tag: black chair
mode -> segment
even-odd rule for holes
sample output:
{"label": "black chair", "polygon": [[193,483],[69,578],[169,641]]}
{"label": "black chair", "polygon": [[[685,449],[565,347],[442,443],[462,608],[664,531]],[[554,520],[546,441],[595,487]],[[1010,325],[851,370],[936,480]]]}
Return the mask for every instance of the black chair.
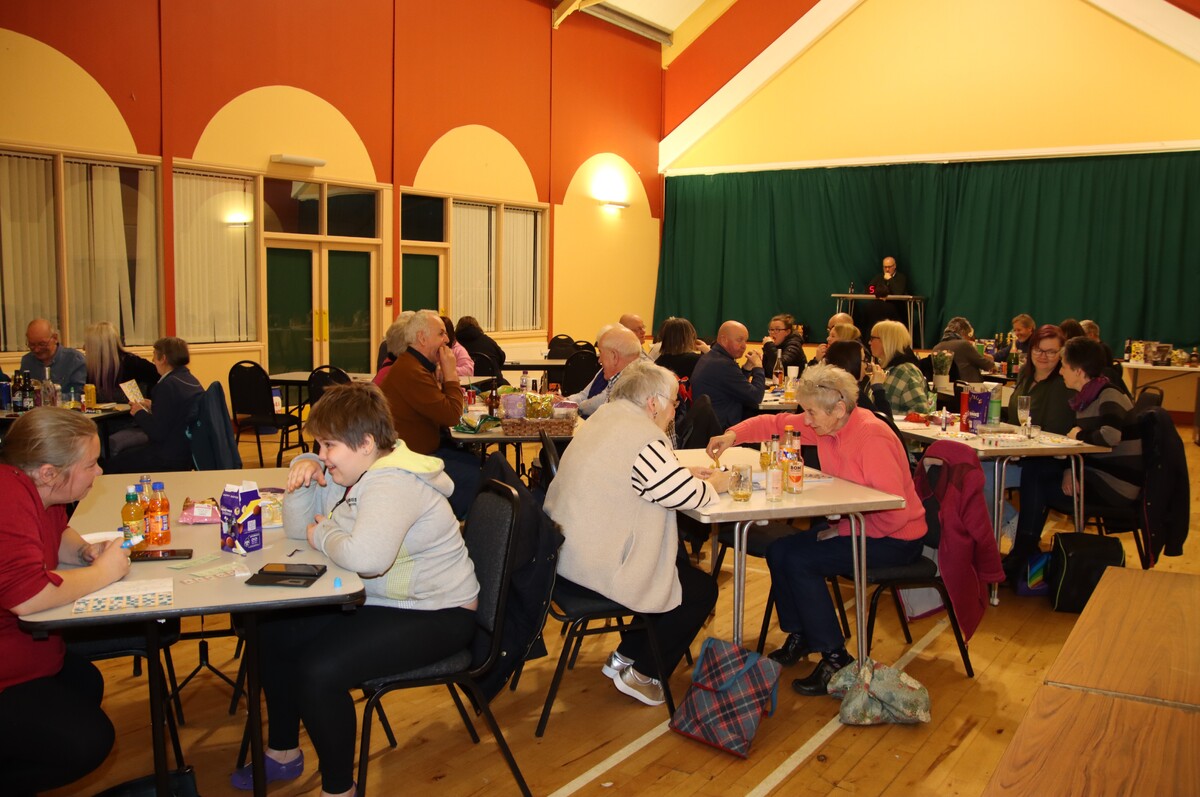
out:
{"label": "black chair", "polygon": [[1139,414],[1152,407],[1162,407],[1164,395],[1161,388],[1151,385],[1147,385],[1139,390],[1132,410],[1135,414]]}
{"label": "black chair", "polygon": [[594,354],[598,352],[595,345],[590,342],[584,341],[575,341],[572,353],[576,351],[588,351]]}
{"label": "black chair", "polygon": [[[538,738],[543,736],[562,679],[567,668],[573,669],[584,637],[642,629],[647,631],[657,670],[663,674],[662,657],[653,626],[647,623],[644,615],[598,595],[581,593],[577,586],[560,579],[554,587],[549,612],[550,617],[568,626],[558,661],[535,733]],[[673,716],[675,708],[669,686],[669,674],[665,672],[661,679],[668,716]],[[590,623],[604,621],[604,626],[591,628]]]}
{"label": "black chair", "polygon": [[563,376],[560,382],[562,395],[569,396],[586,388],[596,374],[600,367],[598,358],[595,353],[587,351],[578,351],[568,357],[563,372]]}
{"label": "black chair", "polygon": [[478,627],[474,648],[468,647],[450,657],[421,669],[365,682],[361,686],[368,698],[363,712],[357,786],[359,797],[366,795],[372,716],[377,714],[387,729],[385,714],[380,702],[383,696],[396,689],[446,685],[473,741],[478,744],[479,738],[456,689],[461,688],[467,695],[477,712],[483,715],[523,795],[530,796],[530,791],[476,680],[490,670],[498,659],[511,572],[516,548],[514,544],[519,508],[517,493],[510,487],[492,479],[484,485],[469,510],[464,531],[464,538],[480,584],[479,605],[475,615]]}
{"label": "black chair", "polygon": [[711,399],[708,395],[702,394],[694,398],[692,405],[684,417],[676,426],[677,449],[706,447],[710,438],[725,433],[725,428],[718,418],[712,406]]}
{"label": "black chair", "polygon": [[[876,587],[871,596],[866,633],[867,651],[870,652],[879,599],[885,590],[891,593],[906,642],[912,644],[912,638],[907,619],[899,594],[901,588],[933,588],[938,592],[955,637],[967,676],[973,678],[974,674],[967,647],[952,604],[940,574],[937,561],[923,555],[910,564],[893,567],[866,568],[867,583]],[[940,519],[939,484],[943,462],[926,454],[917,466],[925,469],[934,494],[923,501],[928,529],[923,541],[926,548],[936,549],[940,546],[941,530]],[[837,576],[829,579],[844,629],[848,628],[844,603]]]}
{"label": "black chair", "polygon": [[[265,428],[276,428],[281,435],[276,467],[282,467],[283,451],[299,447],[304,453],[309,450],[303,438],[301,417],[290,412],[278,412],[275,407],[269,375],[261,365],[253,361],[243,360],[231,367],[228,379],[232,409],[232,419],[236,432],[236,440],[240,442],[240,434],[247,428],[254,430],[260,461],[260,467],[264,466],[261,442],[261,430]],[[294,427],[298,442],[289,445],[290,432]]]}
{"label": "black chair", "polygon": [[[547,359],[567,359],[576,351],[574,339],[570,335],[558,334],[548,341]],[[546,377],[550,382],[562,385],[564,378],[564,368],[553,368],[547,370]]]}
{"label": "black chair", "polygon": [[478,352],[471,355],[475,365],[473,374],[477,377],[487,376],[493,378],[473,383],[476,390],[483,392],[490,391],[493,387],[497,387],[501,384],[506,384],[497,363],[486,353]]}
{"label": "black chair", "polygon": [[242,469],[242,463],[226,402],[224,389],[219,381],[214,381],[198,399],[194,420],[187,425],[185,432],[188,439],[194,465],[197,471]]}
{"label": "black chair", "polygon": [[313,369],[308,378],[307,387],[307,397],[306,402],[309,407],[313,406],[327,388],[336,384],[348,384],[351,380],[348,374],[341,368],[331,365],[323,365]]}
{"label": "black chair", "polygon": [[544,490],[548,488],[552,480],[556,476],[559,462],[559,454],[554,442],[550,437],[545,428],[539,430],[539,439],[541,446],[539,453],[539,462],[543,473],[541,486]]}

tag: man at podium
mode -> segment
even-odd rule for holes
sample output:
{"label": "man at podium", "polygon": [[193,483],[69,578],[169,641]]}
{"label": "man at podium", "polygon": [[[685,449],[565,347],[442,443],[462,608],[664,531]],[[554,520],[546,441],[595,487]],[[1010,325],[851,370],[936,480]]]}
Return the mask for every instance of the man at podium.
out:
{"label": "man at podium", "polygon": [[880,301],[863,303],[858,314],[859,327],[863,330],[869,330],[878,322],[884,320],[893,320],[906,322],[905,308],[902,302],[892,302],[882,301],[893,295],[908,295],[907,278],[898,272],[896,258],[887,255],[882,261],[882,272],[874,276],[868,284],[867,292]]}

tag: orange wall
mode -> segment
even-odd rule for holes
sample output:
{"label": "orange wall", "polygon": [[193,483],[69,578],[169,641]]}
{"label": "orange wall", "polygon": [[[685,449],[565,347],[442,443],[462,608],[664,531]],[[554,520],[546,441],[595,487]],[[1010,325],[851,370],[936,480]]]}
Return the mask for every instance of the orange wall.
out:
{"label": "orange wall", "polygon": [[580,166],[595,154],[609,152],[619,155],[639,173],[654,217],[661,218],[662,192],[657,170],[661,99],[661,48],[649,40],[621,30],[585,14],[574,14],[554,33],[552,61],[553,101],[551,124],[553,139],[553,178],[551,203],[563,203],[568,185]]}
{"label": "orange wall", "polygon": [[669,133],[815,5],[818,0],[739,0],[672,61],[665,73],[663,110],[664,134]]}
{"label": "orange wall", "polygon": [[6,0],[0,3],[0,26],[22,33],[53,47],[78,64],[102,85],[124,117],[140,154],[160,155],[160,98],[157,0],[56,0],[52,3],[35,0]]}
{"label": "orange wall", "polygon": [[[368,149],[381,183],[391,181],[392,3],[387,0],[355,0],[351,14],[347,6],[320,0],[210,0],[166,4],[163,25],[164,73],[164,117],[170,154],[189,158],[209,119],[230,100],[255,87],[284,84],[304,89],[333,104],[349,120]],[[303,125],[307,120],[295,119],[294,124]]]}

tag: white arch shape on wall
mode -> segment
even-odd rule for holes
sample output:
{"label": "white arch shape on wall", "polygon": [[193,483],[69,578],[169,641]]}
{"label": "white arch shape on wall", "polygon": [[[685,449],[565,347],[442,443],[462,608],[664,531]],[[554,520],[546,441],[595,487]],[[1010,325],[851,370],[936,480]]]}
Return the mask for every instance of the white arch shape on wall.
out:
{"label": "white arch shape on wall", "polygon": [[31,37],[0,27],[0,73],[5,76],[0,85],[0,139],[44,147],[124,155],[138,155],[134,138],[122,114],[100,83],[78,64],[56,49]]}
{"label": "white arch shape on wall", "polygon": [[[310,176],[370,183],[379,182],[368,150],[352,124],[335,106],[312,92],[292,86],[273,85],[251,89],[232,99],[212,116],[198,140],[191,159],[201,163],[226,165],[256,171],[267,171],[290,177]],[[293,166],[271,163],[270,155],[284,153],[321,159],[327,163],[319,167]]]}

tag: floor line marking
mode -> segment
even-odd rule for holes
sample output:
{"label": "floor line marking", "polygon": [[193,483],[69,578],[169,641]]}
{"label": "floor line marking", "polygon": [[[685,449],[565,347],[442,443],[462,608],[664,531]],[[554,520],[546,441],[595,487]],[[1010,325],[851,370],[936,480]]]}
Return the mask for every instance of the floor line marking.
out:
{"label": "floor line marking", "polygon": [[567,797],[597,778],[602,774],[636,753],[669,730],[669,721],[664,721],[632,742],[618,750],[574,779],[552,793],[549,797]]}
{"label": "floor line marking", "polygon": [[[746,795],[746,797],[765,797],[797,769],[814,752],[843,726],[838,717],[834,717]],[[909,649],[893,666],[897,669],[903,669],[917,655],[932,643],[948,625],[948,620],[943,618],[920,640]]]}

